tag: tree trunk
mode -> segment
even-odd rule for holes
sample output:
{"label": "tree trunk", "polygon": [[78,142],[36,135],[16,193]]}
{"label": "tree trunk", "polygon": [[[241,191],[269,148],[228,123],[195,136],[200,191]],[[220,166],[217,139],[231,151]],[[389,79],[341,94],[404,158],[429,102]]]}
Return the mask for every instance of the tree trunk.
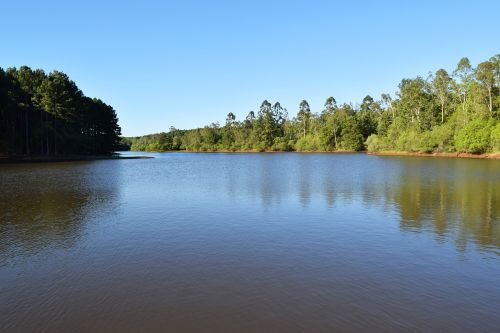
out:
{"label": "tree trunk", "polygon": [[338,128],[334,127],[334,134],[335,146],[335,150],[339,149],[338,148],[337,137],[336,131],[337,129]]}
{"label": "tree trunk", "polygon": [[44,135],[43,112],[41,108],[40,111],[40,154],[43,154],[44,152]]}
{"label": "tree trunk", "polygon": [[442,117],[441,122],[443,125],[444,121],[444,101],[442,101],[441,104],[441,117],[442,115],[441,119]]}
{"label": "tree trunk", "polygon": [[492,112],[492,90],[491,85],[488,89],[489,95],[489,109],[491,115]]}
{"label": "tree trunk", "polygon": [[[50,153],[49,135],[49,130],[47,126],[46,131],[46,155],[49,155]],[[48,123],[48,117],[49,117],[48,113],[46,113],[46,126]]]}
{"label": "tree trunk", "polygon": [[57,126],[56,121],[57,123],[57,117],[54,117],[54,154],[57,155]]}
{"label": "tree trunk", "polygon": [[464,94],[463,99],[462,105],[464,116],[464,124],[467,124],[468,120],[467,118],[468,118],[466,107],[466,97]]}
{"label": "tree trunk", "polygon": [[26,151],[27,155],[30,155],[29,135],[29,113],[28,109],[26,109],[25,114],[25,133],[26,147]]}

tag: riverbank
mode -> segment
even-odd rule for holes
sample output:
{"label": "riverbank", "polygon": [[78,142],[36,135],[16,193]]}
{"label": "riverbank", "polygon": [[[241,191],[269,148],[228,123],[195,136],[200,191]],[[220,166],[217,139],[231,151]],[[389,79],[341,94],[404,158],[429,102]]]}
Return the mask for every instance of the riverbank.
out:
{"label": "riverbank", "polygon": [[356,154],[354,153],[378,156],[401,156],[424,157],[462,158],[485,159],[496,159],[500,160],[500,153],[477,154],[465,153],[446,153],[442,152],[428,153],[412,152],[390,151],[375,152],[347,150],[329,151],[324,150],[310,151],[286,151],[264,150],[215,150],[195,151],[178,150],[174,151],[154,152],[146,152],[149,153],[179,153],[179,152],[196,154],[197,153],[232,153],[239,154],[252,153],[268,153],[272,154],[274,153],[278,154],[287,153],[310,154]]}
{"label": "riverbank", "polygon": [[103,160],[126,159],[135,159],[154,158],[149,156],[123,156],[116,154],[111,155],[51,155],[47,156],[41,155],[34,155],[0,156],[0,164],[21,163],[37,163],[60,162],[83,161]]}
{"label": "riverbank", "polygon": [[450,153],[440,152],[430,153],[410,152],[388,151],[384,151],[380,152],[366,152],[370,155],[381,156],[404,156],[427,157],[433,157],[456,158],[463,158],[484,159],[496,159],[500,160],[500,153],[475,154],[467,153]]}
{"label": "riverbank", "polygon": [[[201,150],[197,151],[179,150],[173,150],[169,151],[149,151],[145,153],[181,153],[179,152],[186,153],[309,153],[313,154],[313,153],[336,154],[348,154],[361,153],[365,153],[365,151],[344,150],[330,151],[325,150],[305,151],[297,151],[293,150],[289,151],[280,150],[282,151],[274,150],[204,150],[206,151]],[[141,153],[141,151],[131,151],[134,152]]]}

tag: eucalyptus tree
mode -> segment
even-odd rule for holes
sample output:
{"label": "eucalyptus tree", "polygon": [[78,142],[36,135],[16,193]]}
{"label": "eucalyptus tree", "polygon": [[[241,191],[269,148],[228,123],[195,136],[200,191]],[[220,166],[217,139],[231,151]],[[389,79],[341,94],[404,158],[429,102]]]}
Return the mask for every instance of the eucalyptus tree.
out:
{"label": "eucalyptus tree", "polygon": [[231,127],[235,121],[236,117],[232,112],[229,112],[226,118],[226,125],[229,127]]}
{"label": "eucalyptus tree", "polygon": [[223,129],[222,130],[222,142],[223,146],[227,149],[230,149],[232,145],[234,142],[234,131],[236,116],[231,112],[229,112],[226,118],[226,123]]}
{"label": "eucalyptus tree", "polygon": [[370,135],[376,132],[377,124],[377,116],[375,113],[376,110],[379,110],[379,106],[370,95],[366,95],[363,99],[358,112],[357,115],[359,122],[359,126],[364,139],[365,139]]}
{"label": "eucalyptus tree", "polygon": [[360,111],[366,111],[366,112],[374,110],[373,109],[374,100],[370,95],[366,95],[363,99],[361,104],[360,105]]}
{"label": "eucalyptus tree", "polygon": [[381,103],[382,105],[385,109],[386,110],[390,111],[393,121],[395,117],[395,109],[392,104],[393,104],[393,101],[391,96],[389,95],[391,94],[383,93],[381,95]]}
{"label": "eucalyptus tree", "polygon": [[272,145],[274,138],[275,127],[273,113],[272,104],[268,100],[264,100],[261,104],[258,114],[256,122],[257,137],[266,147],[270,147]]}
{"label": "eucalyptus tree", "polygon": [[337,108],[337,103],[334,97],[332,96],[331,96],[327,98],[324,104],[324,113],[329,114],[333,113]]}
{"label": "eucalyptus tree", "polygon": [[495,74],[496,68],[494,63],[490,61],[486,61],[479,64],[476,69],[476,79],[480,82],[482,87],[487,91],[488,97],[488,109],[491,115],[493,111],[492,93],[495,83]]}
{"label": "eucalyptus tree", "polygon": [[450,95],[451,83],[451,79],[447,71],[443,69],[439,69],[436,73],[432,82],[432,87],[435,94],[438,98],[440,103],[441,109],[441,123],[444,123],[445,107]]}
{"label": "eucalyptus tree", "polygon": [[254,126],[254,125],[256,118],[255,113],[254,111],[250,111],[246,117],[244,123],[244,127],[248,129],[252,129]]}
{"label": "eucalyptus tree", "polygon": [[285,123],[288,118],[288,113],[286,108],[283,108],[280,102],[275,102],[272,108],[273,117],[275,118],[277,125],[281,127]]}
{"label": "eucalyptus tree", "polygon": [[338,149],[338,137],[340,134],[340,130],[339,123],[337,119],[336,110],[338,109],[336,101],[334,97],[330,95],[325,101],[324,105],[324,109],[322,113],[324,120],[324,125],[321,131],[322,140],[327,147],[331,146],[332,136],[333,138],[333,145],[334,149]]}
{"label": "eucalyptus tree", "polygon": [[302,100],[299,105],[299,111],[297,115],[297,117],[302,124],[303,128],[303,137],[305,137],[307,133],[307,129],[311,116],[311,112],[309,104],[306,100]]}
{"label": "eucalyptus tree", "polygon": [[470,97],[471,88],[474,80],[473,73],[473,69],[468,58],[465,57],[460,59],[458,63],[456,68],[453,73],[455,80],[453,84],[454,89],[460,101],[462,107],[462,111],[464,116],[464,123],[468,123],[469,114],[468,110],[469,106],[468,105]]}
{"label": "eucalyptus tree", "polygon": [[423,113],[426,111],[431,111],[425,108],[429,100],[428,88],[425,81],[420,77],[413,79],[403,79],[399,86],[400,90],[398,93],[401,109],[408,114],[411,124],[415,125],[419,129],[423,129],[429,126],[427,120],[424,124],[424,121],[429,119],[431,115]]}
{"label": "eucalyptus tree", "polygon": [[319,131],[320,135],[320,139],[323,146],[325,150],[338,149],[338,137],[340,134],[336,111],[338,108],[334,97],[331,96],[326,99],[324,104],[324,108],[321,114],[321,118],[322,123]]}
{"label": "eucalyptus tree", "polygon": [[500,87],[500,54],[497,54],[489,59],[489,61],[493,63],[494,67],[494,75],[496,83],[496,88]]}

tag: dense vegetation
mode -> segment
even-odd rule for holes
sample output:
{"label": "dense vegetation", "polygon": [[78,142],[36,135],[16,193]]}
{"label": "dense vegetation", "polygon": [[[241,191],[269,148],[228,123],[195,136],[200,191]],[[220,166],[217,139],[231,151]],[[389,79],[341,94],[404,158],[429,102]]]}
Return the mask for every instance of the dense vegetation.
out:
{"label": "dense vegetation", "polygon": [[73,81],[65,74],[58,71],[54,71],[48,74],[39,69],[33,70],[25,65],[18,69],[14,68],[0,69],[0,154],[9,155],[45,155],[68,154],[104,154],[109,153],[116,149],[120,140],[120,129],[116,114],[113,108],[98,99],[86,97]]}
{"label": "dense vegetation", "polygon": [[182,130],[171,128],[169,132],[125,139],[125,144],[130,145],[132,150],[153,151],[187,150],[192,151],[211,151],[222,150],[327,151],[350,150],[428,152],[458,152],[481,153],[500,150],[500,55],[497,55],[473,68],[467,58],[461,59],[451,75],[443,68],[425,78],[402,79],[395,97],[383,93],[379,101],[367,95],[359,105],[347,104],[338,105],[333,97],[326,98],[323,110],[319,113],[312,112],[307,101],[300,101],[297,115],[291,118],[279,102],[272,104],[265,99],[257,112],[251,111],[243,120],[237,121],[233,113],[229,113],[223,126],[216,123],[198,129]]}

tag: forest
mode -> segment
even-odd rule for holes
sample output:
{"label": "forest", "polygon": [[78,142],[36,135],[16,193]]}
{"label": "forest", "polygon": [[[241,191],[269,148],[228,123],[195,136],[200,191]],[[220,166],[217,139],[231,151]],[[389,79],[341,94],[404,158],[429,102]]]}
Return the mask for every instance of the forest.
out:
{"label": "forest", "polygon": [[250,111],[244,119],[238,120],[232,112],[228,114],[223,125],[216,122],[202,128],[181,130],[171,127],[168,132],[135,137],[123,138],[122,144],[135,151],[175,151],[179,150],[194,151],[358,151],[367,150],[371,152],[387,151],[410,152],[463,152],[477,154],[500,151],[500,55],[496,55],[474,67],[468,58],[462,58],[451,73],[442,68],[427,76],[401,80],[395,95],[382,94],[378,100],[368,95],[359,104],[345,103],[338,105],[334,97],[326,97],[323,110],[312,110],[305,99],[300,102],[295,116],[290,117],[287,110],[278,102],[263,101],[257,111]]}
{"label": "forest", "polygon": [[119,148],[121,131],[116,113],[114,109],[99,99],[87,97],[67,75],[59,71],[53,71],[47,74],[41,69],[32,69],[26,66],[18,68],[0,69],[0,155],[8,156],[19,155],[46,155],[79,154],[85,155],[108,154]]}

